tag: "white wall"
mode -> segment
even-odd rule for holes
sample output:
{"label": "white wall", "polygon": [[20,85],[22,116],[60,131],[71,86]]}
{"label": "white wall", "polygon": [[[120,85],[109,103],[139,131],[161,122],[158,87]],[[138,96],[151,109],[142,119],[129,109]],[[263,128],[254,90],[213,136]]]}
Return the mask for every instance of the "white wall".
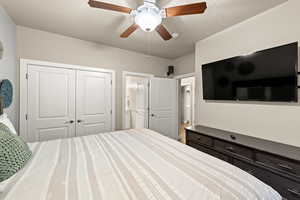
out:
{"label": "white wall", "polygon": [[121,49],[109,46],[85,41],[73,38],[51,33],[28,28],[19,26],[17,28],[17,43],[18,57],[22,58],[39,60],[62,63],[111,69],[116,71],[117,90],[116,91],[116,128],[119,129],[122,127],[122,113],[121,109],[122,105],[121,101],[122,87],[122,70],[126,71],[146,73],[150,73],[159,76],[164,76],[167,70],[167,66],[171,64],[171,60],[147,55],[131,51]]}
{"label": "white wall", "polygon": [[14,23],[6,13],[4,9],[0,5],[0,40],[2,43],[4,48],[3,57],[0,61],[0,80],[5,79],[9,79],[13,84],[14,93],[13,96],[13,103],[9,108],[4,110],[8,115],[13,122],[16,128],[18,128],[18,113],[19,101],[18,82],[16,58],[16,26]]}
{"label": "white wall", "polygon": [[195,53],[191,53],[173,60],[173,64],[171,64],[175,66],[175,71],[174,75],[179,75],[191,73],[195,72]]}
{"label": "white wall", "polygon": [[290,0],[281,5],[221,32],[201,41],[196,44],[196,57],[197,89],[198,101],[197,106],[198,120],[198,124],[210,126],[262,138],[297,146],[300,146],[300,104],[255,103],[215,102],[204,102],[202,96],[202,88],[201,65],[206,63],[268,48],[296,41],[300,41],[300,0]]}

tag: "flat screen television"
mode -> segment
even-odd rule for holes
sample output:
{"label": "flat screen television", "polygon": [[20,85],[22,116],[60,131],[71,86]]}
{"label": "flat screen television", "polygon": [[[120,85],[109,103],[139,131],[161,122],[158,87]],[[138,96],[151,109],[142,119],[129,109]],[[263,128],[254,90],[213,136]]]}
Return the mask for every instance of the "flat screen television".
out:
{"label": "flat screen television", "polygon": [[203,99],[208,100],[224,100],[257,101],[291,102],[297,102],[298,100],[297,84],[298,62],[298,42],[289,44],[261,51],[251,54],[243,56],[239,56],[203,65],[202,68],[203,90]]}

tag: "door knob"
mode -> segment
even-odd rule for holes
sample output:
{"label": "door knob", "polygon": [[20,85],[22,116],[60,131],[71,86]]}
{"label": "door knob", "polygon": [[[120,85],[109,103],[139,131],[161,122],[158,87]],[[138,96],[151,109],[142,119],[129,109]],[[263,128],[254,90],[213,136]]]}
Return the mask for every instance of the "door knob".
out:
{"label": "door knob", "polygon": [[84,122],[84,120],[77,120],[77,124],[78,123]]}
{"label": "door knob", "polygon": [[74,120],[71,120],[69,121],[64,122],[67,124],[69,123],[70,124],[74,123]]}
{"label": "door knob", "polygon": [[155,114],[151,114],[151,117],[155,117]]}

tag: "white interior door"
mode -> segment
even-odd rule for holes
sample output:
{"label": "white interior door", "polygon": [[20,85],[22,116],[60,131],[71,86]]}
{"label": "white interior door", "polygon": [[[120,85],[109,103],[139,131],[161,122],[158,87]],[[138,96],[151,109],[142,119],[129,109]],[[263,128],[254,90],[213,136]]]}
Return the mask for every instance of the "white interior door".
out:
{"label": "white interior door", "polygon": [[112,105],[111,82],[112,78],[110,73],[95,72],[85,71],[77,71],[77,85],[76,120],[76,135],[79,136],[94,134],[110,131],[112,130]]}
{"label": "white interior door", "polygon": [[149,79],[147,78],[148,79],[144,79],[138,82],[137,81],[136,100],[136,124],[135,128],[148,128],[148,115],[149,117],[148,110],[148,96],[149,90],[148,85],[149,83]]}
{"label": "white interior door", "polygon": [[149,103],[150,107],[149,128],[158,132],[164,135],[174,139],[178,139],[177,122],[177,83],[175,79],[151,78],[150,81],[150,101]]}
{"label": "white interior door", "polygon": [[42,67],[34,65],[28,67],[28,128],[27,135],[28,141],[40,141],[61,138],[75,136],[75,71],[67,69],[48,67]]}

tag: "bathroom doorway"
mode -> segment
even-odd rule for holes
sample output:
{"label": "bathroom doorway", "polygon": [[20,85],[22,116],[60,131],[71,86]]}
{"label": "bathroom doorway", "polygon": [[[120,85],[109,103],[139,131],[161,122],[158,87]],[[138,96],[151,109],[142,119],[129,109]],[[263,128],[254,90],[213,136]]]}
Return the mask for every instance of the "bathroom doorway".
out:
{"label": "bathroom doorway", "polygon": [[194,115],[195,107],[195,77],[193,76],[187,76],[189,77],[184,77],[179,79],[179,104],[178,108],[179,112],[178,118],[179,116],[179,139],[182,143],[186,143],[185,139],[186,137],[185,132],[185,128],[194,124],[195,114]]}
{"label": "bathroom doorway", "polygon": [[125,72],[123,75],[123,86],[124,84],[123,91],[123,129],[144,128],[149,128],[149,99],[148,101],[149,93],[149,81],[152,75],[136,73],[129,72]]}

